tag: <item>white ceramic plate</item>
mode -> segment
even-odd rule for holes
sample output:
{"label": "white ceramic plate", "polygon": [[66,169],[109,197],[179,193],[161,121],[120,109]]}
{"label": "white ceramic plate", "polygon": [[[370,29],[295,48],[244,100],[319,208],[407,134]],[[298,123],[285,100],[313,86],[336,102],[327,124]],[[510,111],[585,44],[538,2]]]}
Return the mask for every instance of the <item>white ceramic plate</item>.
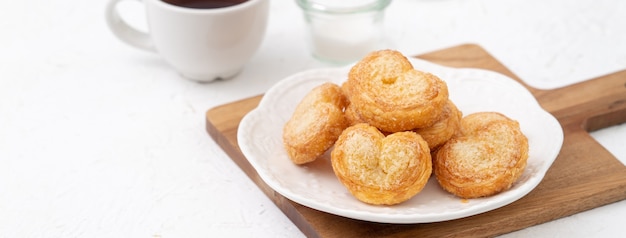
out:
{"label": "white ceramic plate", "polygon": [[309,165],[299,166],[293,164],[288,157],[282,143],[282,128],[303,96],[314,87],[328,81],[340,84],[345,81],[349,67],[311,70],[295,74],[284,79],[268,90],[257,108],[247,114],[241,122],[238,131],[238,143],[243,153],[264,181],[273,189],[287,198],[308,207],[322,211],[359,220],[388,223],[422,223],[443,221],[461,218],[489,211],[511,203],[526,195],[537,186],[559,153],[563,140],[563,132],[561,126],[553,116],[542,109],[529,91],[512,79],[501,74],[486,70],[450,68],[415,59],[410,59],[415,68],[424,71],[431,72],[447,82],[451,99],[465,115],[480,111],[493,111],[500,112],[518,121],[522,130],[529,140],[529,157],[526,169],[521,177],[509,190],[487,198],[463,200],[444,191],[432,176],[424,189],[410,200],[394,206],[374,206],[363,203],[355,199],[338,180],[333,172],[328,154]]}

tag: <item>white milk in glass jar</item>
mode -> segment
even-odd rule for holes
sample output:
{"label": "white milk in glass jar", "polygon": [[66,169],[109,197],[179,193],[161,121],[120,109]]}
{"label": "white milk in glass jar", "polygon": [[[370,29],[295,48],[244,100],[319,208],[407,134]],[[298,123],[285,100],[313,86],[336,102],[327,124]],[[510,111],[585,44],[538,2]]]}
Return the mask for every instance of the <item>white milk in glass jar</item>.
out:
{"label": "white milk in glass jar", "polygon": [[309,35],[308,39],[311,50],[314,57],[320,60],[332,63],[341,64],[351,63],[358,60],[370,52],[384,47],[384,39],[383,26],[384,10],[389,4],[391,0],[347,0],[343,1],[331,0],[297,0],[298,4],[303,10],[304,16],[308,29]]}

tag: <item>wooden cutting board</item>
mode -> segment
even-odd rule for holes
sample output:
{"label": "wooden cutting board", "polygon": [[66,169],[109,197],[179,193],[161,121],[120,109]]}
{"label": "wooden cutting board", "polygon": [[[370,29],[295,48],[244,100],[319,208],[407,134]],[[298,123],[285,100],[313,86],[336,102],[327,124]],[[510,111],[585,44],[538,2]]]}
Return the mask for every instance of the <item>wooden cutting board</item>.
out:
{"label": "wooden cutting board", "polygon": [[[532,92],[543,107],[558,119],[564,129],[564,143],[559,155],[541,183],[529,194],[516,202],[495,210],[466,218],[442,222],[421,224],[384,224],[361,221],[342,217],[318,211],[298,204],[287,199],[271,189],[258,175],[239,149],[236,136],[239,122],[244,115],[257,106],[262,96],[257,96],[209,109],[206,114],[206,129],[209,134],[250,178],[291,220],[307,237],[383,237],[392,236],[415,237],[442,237],[451,236],[474,237],[495,236],[567,216],[610,203],[626,199],[626,167],[590,136],[588,132],[621,123],[626,121],[626,70],[562,88],[551,90],[539,90],[525,86]],[[446,66],[480,68],[499,72],[521,82],[518,78],[480,46],[467,44],[418,56],[416,57]]]}

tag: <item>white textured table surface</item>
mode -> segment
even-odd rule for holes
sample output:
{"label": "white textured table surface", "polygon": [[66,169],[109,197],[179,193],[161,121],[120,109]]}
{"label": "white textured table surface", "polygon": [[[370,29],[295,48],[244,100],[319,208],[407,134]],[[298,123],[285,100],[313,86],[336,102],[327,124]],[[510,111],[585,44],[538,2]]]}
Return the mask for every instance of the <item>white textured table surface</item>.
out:
{"label": "white textured table surface", "polygon": [[[242,74],[232,80],[200,85],[181,78],[156,56],[136,50],[120,42],[110,34],[104,20],[105,1],[31,0],[0,2],[0,129],[0,237],[221,237],[225,236],[296,237],[303,235],[246,176],[208,136],[204,128],[204,114],[209,108],[262,93],[286,76],[305,69],[327,66],[310,58],[303,40],[304,34],[301,13],[292,0],[272,0],[270,24],[264,43]],[[506,0],[396,0],[388,7],[386,22],[387,34],[394,47],[408,54],[419,54],[464,43],[478,43],[528,83],[539,88],[559,87],[626,68],[626,1],[616,0]],[[506,235],[510,237],[589,237],[614,237],[623,235],[623,219],[626,215],[626,200]],[[626,125],[622,124],[592,134],[622,161],[626,162]],[[129,4],[125,9],[126,17],[140,25],[143,18],[140,6]]]}

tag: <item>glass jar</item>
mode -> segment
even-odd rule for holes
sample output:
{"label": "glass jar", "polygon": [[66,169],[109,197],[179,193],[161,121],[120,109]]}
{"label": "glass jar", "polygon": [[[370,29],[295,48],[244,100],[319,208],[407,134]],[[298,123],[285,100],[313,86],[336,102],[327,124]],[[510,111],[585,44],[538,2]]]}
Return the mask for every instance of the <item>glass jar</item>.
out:
{"label": "glass jar", "polygon": [[308,34],[307,40],[311,51],[314,57],[322,61],[337,64],[345,64],[355,62],[370,52],[376,50],[381,49],[385,47],[385,40],[383,28],[384,11],[392,0],[295,0],[303,12]]}

